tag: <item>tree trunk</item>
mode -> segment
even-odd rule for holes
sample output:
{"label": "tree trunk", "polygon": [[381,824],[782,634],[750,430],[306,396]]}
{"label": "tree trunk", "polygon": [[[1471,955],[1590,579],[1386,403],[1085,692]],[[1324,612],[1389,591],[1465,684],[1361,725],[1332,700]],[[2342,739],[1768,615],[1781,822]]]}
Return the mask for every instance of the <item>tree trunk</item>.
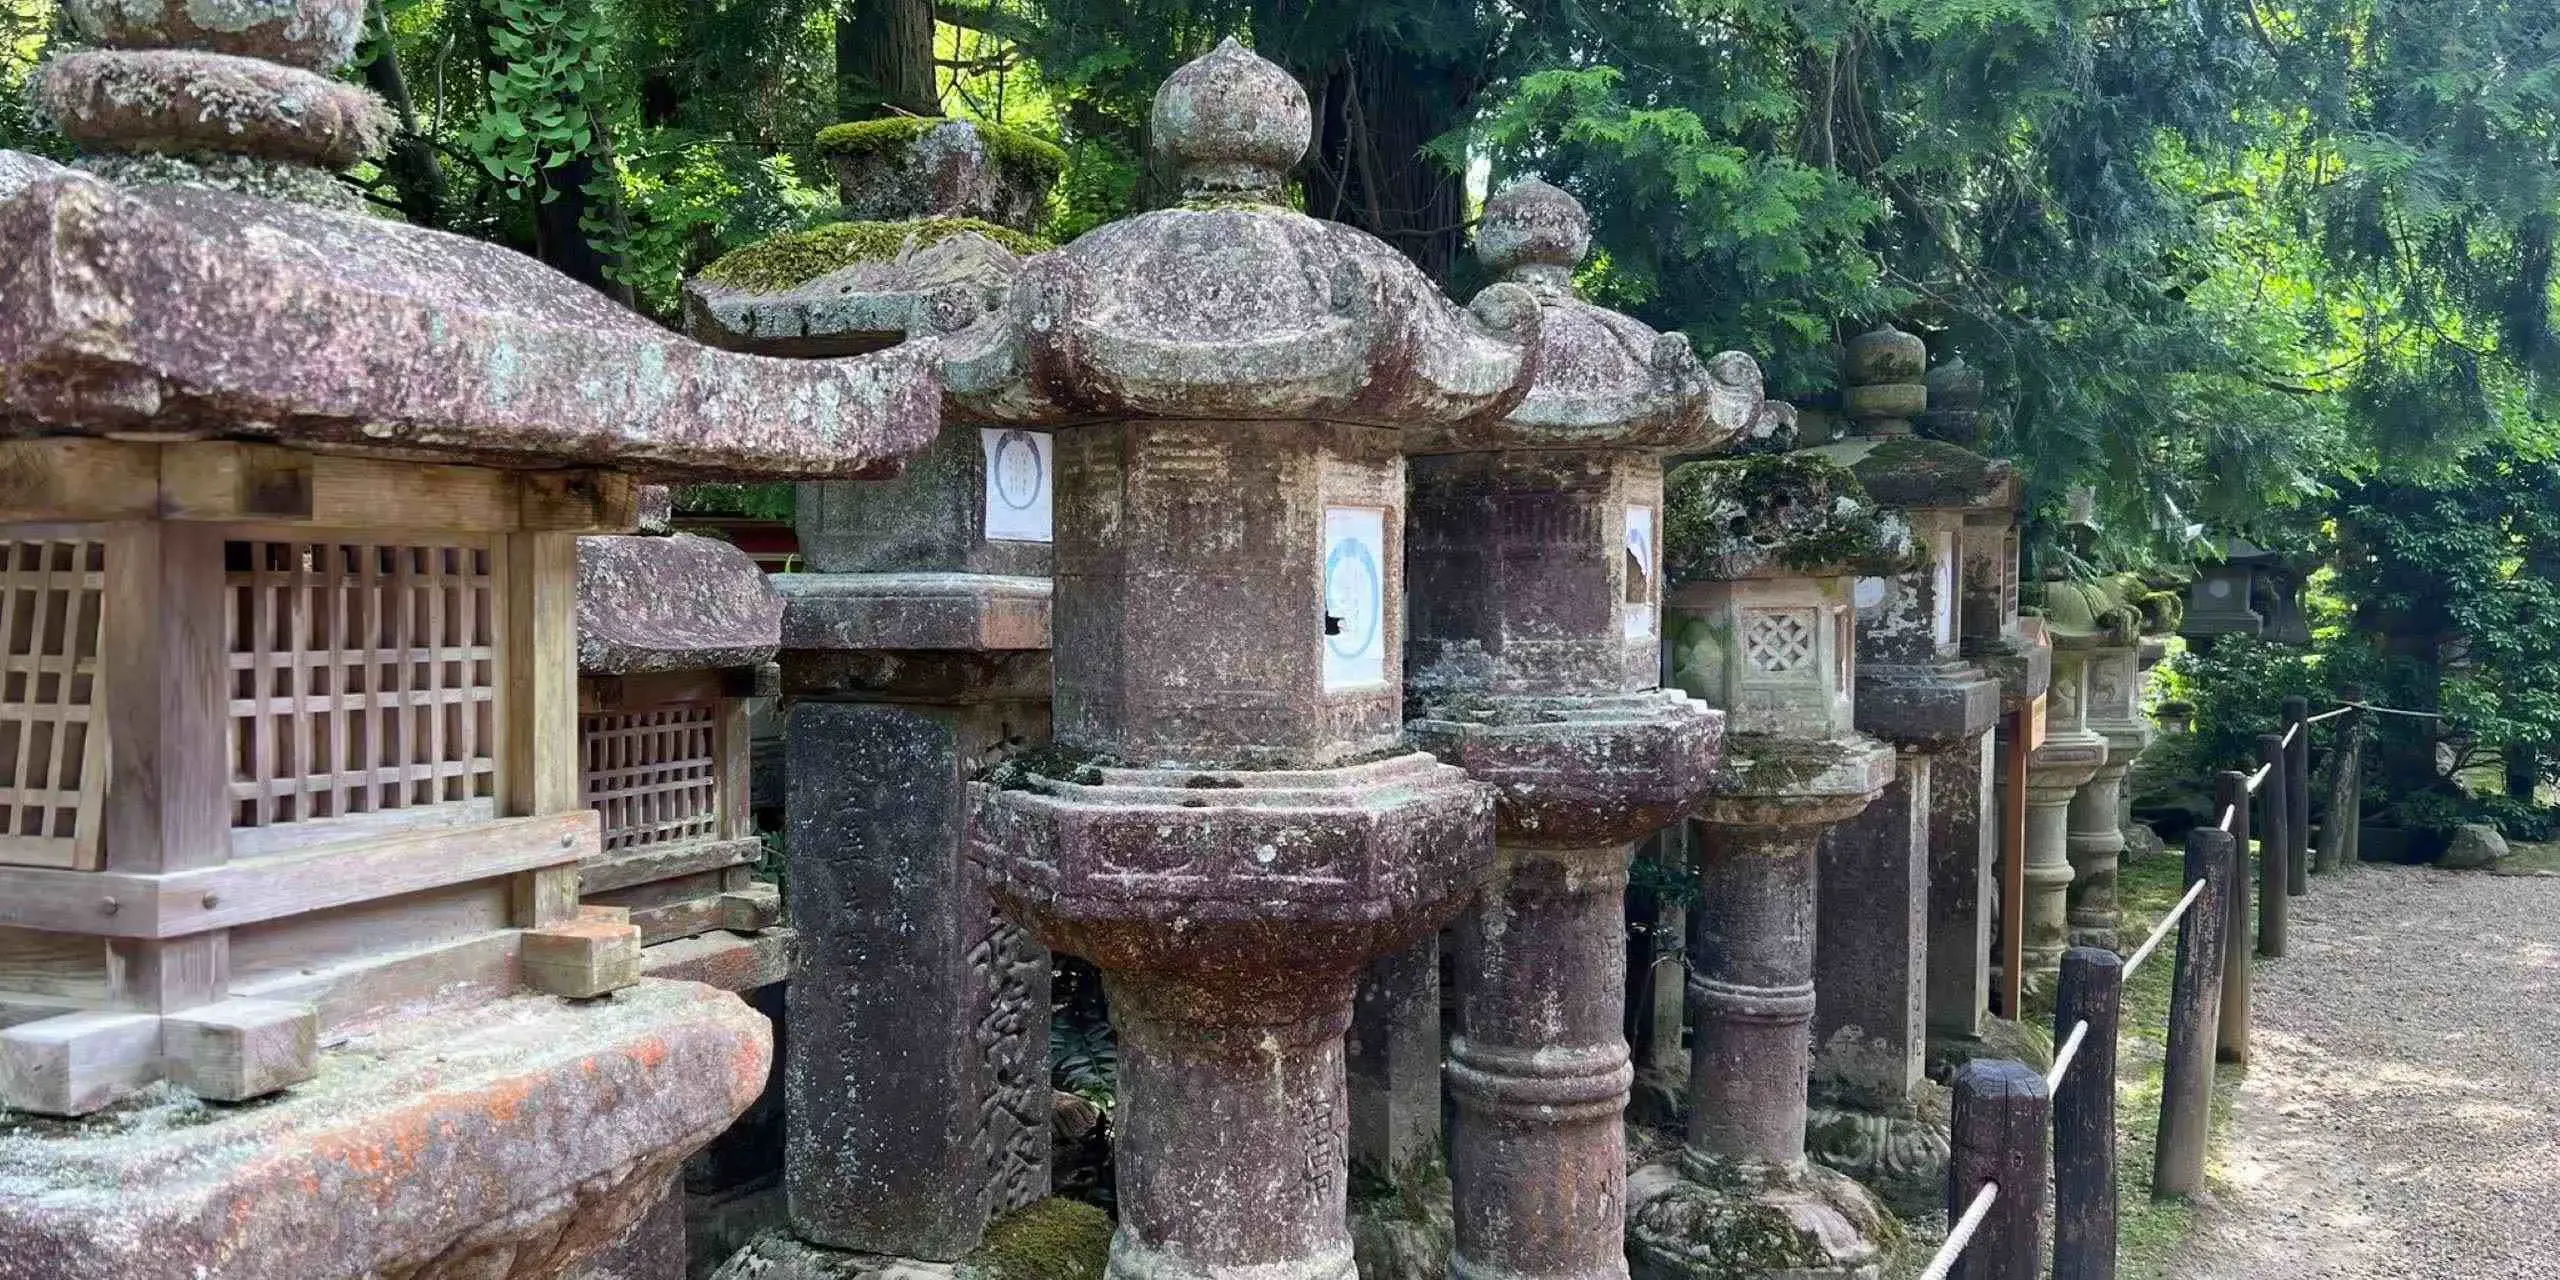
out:
{"label": "tree trunk", "polygon": [[932,0],[838,0],[834,46],[839,118],[850,121],[900,114],[930,116],[940,114],[934,51],[935,14]]}
{"label": "tree trunk", "polygon": [[365,81],[393,111],[398,126],[381,163],[393,186],[399,208],[410,223],[438,229],[448,229],[449,189],[432,144],[418,128],[414,107],[398,57],[397,47],[380,0],[369,0],[366,18],[374,49],[362,68]]}
{"label": "tree trunk", "polygon": [[1359,34],[1342,54],[1322,69],[1294,68],[1311,89],[1317,116],[1314,155],[1303,170],[1307,211],[1314,216],[1341,221],[1375,234],[1408,255],[1437,282],[1448,283],[1464,243],[1465,207],[1462,177],[1423,152],[1423,146],[1469,119],[1484,69],[1481,60],[1447,59],[1391,44],[1372,30]]}

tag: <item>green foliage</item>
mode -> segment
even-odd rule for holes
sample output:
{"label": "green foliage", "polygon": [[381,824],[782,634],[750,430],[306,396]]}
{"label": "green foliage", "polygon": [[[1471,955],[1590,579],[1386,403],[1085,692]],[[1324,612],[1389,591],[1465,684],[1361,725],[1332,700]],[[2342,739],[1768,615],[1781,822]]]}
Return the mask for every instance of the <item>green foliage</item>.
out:
{"label": "green foliage", "polygon": [[45,47],[55,16],[51,0],[0,0],[0,148],[64,158],[68,150],[60,136],[37,128],[27,104],[26,82]]}
{"label": "green foliage", "polygon": [[2206,779],[2219,770],[2253,771],[2258,765],[2258,738],[2262,733],[2283,731],[2282,704],[2287,697],[2302,696],[2316,713],[2341,701],[2341,686],[2355,681],[2339,673],[2339,654],[2318,652],[2246,636],[2220,637],[2207,653],[2188,648],[2168,658],[2164,690],[2193,706],[2193,732],[2178,743],[2192,757],[2184,776]]}
{"label": "green foliage", "polygon": [[2377,479],[2343,492],[2337,506],[2341,551],[2337,589],[2354,607],[2357,624],[2379,645],[2378,686],[2394,706],[2444,712],[2444,722],[2387,717],[2377,726],[2388,758],[2421,762],[2432,776],[2393,778],[2394,786],[2407,790],[2458,777],[2476,761],[2560,745],[2560,509],[2560,463],[2492,445],[2468,452],[2444,473],[2421,479]]}
{"label": "green foliage", "polygon": [[[590,114],[600,84],[602,15],[593,0],[487,0],[493,20],[484,29],[494,64],[487,76],[488,102],[478,119],[459,139],[491,176],[517,192],[532,188],[543,171],[563,166],[585,155],[596,141]],[[556,192],[544,192],[540,199],[556,199]]]}
{"label": "green foliage", "polygon": [[854,263],[892,259],[911,246],[921,248],[963,233],[981,234],[1015,253],[1028,256],[1048,248],[1044,240],[973,218],[936,218],[899,222],[836,222],[730,252],[699,272],[705,281],[751,291],[777,291],[803,284]]}
{"label": "green foliage", "polygon": [[792,521],[796,512],[796,486],[787,483],[753,484],[706,483],[678,487],[672,494],[675,512],[690,515],[720,515],[785,522]]}
{"label": "green foliage", "polygon": [[1107,1019],[1085,1019],[1063,1016],[1051,1020],[1049,1038],[1051,1073],[1054,1089],[1081,1097],[1107,1113],[1115,1106],[1118,1059],[1116,1038]]}

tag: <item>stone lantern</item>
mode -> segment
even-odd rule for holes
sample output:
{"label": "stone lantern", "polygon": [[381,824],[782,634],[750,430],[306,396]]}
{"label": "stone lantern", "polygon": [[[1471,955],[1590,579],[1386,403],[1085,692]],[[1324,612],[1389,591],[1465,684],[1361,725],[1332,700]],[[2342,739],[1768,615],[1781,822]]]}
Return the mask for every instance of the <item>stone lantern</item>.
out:
{"label": "stone lantern", "polygon": [[[2029,754],[2026,767],[2025,899],[2022,905],[2024,987],[2046,996],[2070,936],[2067,907],[2075,876],[2069,832],[2069,811],[2080,791],[2108,761],[2109,741],[2091,726],[2089,717],[2093,662],[2101,648],[2118,642],[2117,605],[2095,586],[2048,577],[2037,597],[2054,651],[2044,741]],[[2127,627],[2120,646],[2130,657],[2133,637]]]}
{"label": "stone lantern", "polygon": [[[808,571],[774,576],[781,597],[788,881],[804,959],[786,999],[784,1229],[759,1236],[719,1274],[759,1280],[812,1280],[897,1266],[949,1267],[980,1246],[993,1219],[1045,1197],[1050,1185],[1049,952],[994,910],[983,870],[967,856],[968,784],[977,772],[1048,739],[1053,436],[986,420],[955,406],[933,446],[894,481],[800,485],[795,520]],[[695,331],[731,349],[804,357],[844,355],[906,344],[925,352],[1005,302],[1025,253],[1046,248],[1028,233],[1057,167],[1040,161],[1046,145],[976,122],[894,120],[835,127],[820,136],[843,178],[846,221],[735,251],[686,286]]]}
{"label": "stone lantern", "polygon": [[1886,1216],[1861,1186],[1806,1159],[1818,847],[1826,831],[1864,810],[1894,780],[1894,749],[1855,730],[1856,576],[1902,572],[1912,553],[1907,526],[1869,501],[1853,475],[1822,458],[1787,455],[1684,465],[1666,479],[1666,647],[1671,683],[1725,711],[1727,738],[1696,838],[1700,895],[1691,926],[1690,1002],[1696,1022],[1686,1142],[1676,1162],[1649,1165],[1630,1176],[1629,1262],[1638,1278],[1773,1274],[1872,1277],[1879,1271]]}
{"label": "stone lantern", "polygon": [[2119,574],[2085,586],[2083,594],[2102,622],[2097,639],[2086,651],[2086,727],[2106,742],[2106,758],[2070,803],[2067,842],[2073,874],[2067,909],[2071,944],[2117,949],[2122,913],[2116,890],[2119,865],[2127,846],[2123,785],[2136,758],[2147,748],[2154,733],[2141,708],[2146,614],[2141,604],[2147,591],[2137,577]]}
{"label": "stone lantern", "polygon": [[[1963,541],[1968,516],[2007,512],[2017,488],[2010,464],[1913,433],[1911,420],[1926,404],[1925,349],[1916,336],[1888,327],[1851,341],[1843,365],[1843,394],[1851,431],[1837,441],[1806,452],[1850,469],[1874,501],[1908,521],[1918,559],[1901,573],[1857,579],[1856,724],[1897,749],[1895,778],[1875,803],[1833,830],[1824,842],[1816,971],[1815,1104],[1809,1142],[1815,1159],[1858,1178],[1898,1209],[1920,1215],[1943,1205],[1946,1146],[1944,1095],[1925,1079],[1932,890],[1941,863],[1977,884],[1988,871],[1992,729],[2000,708],[1999,683],[1960,655]],[[1940,790],[1933,781],[1942,764],[1970,784]],[[1965,812],[1940,823],[1932,811],[1941,796]]]}
{"label": "stone lantern", "polygon": [[781,635],[782,601],[752,561],[732,544],[694,536],[590,535],[579,540],[580,783],[586,804],[599,814],[603,854],[581,866],[581,904],[628,910],[643,936],[643,972],[684,977],[739,992],[764,987],[787,976],[792,933],[779,927],[780,901],[774,885],[750,877],[765,848],[749,820],[747,701],[770,690],[771,661]]}
{"label": "stone lantern", "polygon": [[1517,407],[1499,419],[1418,432],[1406,555],[1414,574],[1406,694],[1415,742],[1498,788],[1496,875],[1459,927],[1457,1031],[1448,1051],[1456,1273],[1575,1280],[1624,1277],[1624,1111],[1633,1075],[1622,1025],[1625,992],[1624,899],[1631,843],[1692,810],[1705,795],[1723,718],[1705,704],[1660,686],[1662,454],[1713,449],[1746,423],[1760,403],[1757,364],[1735,352],[1702,366],[1685,341],[1577,299],[1569,275],[1589,247],[1589,219],[1565,191],[1528,179],[1490,199],[1478,229],[1477,253],[1489,269],[1537,294],[1542,311],[1537,381]]}
{"label": "stone lantern", "polygon": [[2199,567],[2179,631],[2198,650],[2209,649],[2213,641],[2227,634],[2259,636],[2287,645],[2308,646],[2312,639],[2299,599],[2303,578],[2300,568],[2283,556],[2236,535],[2218,539],[2219,560]]}
{"label": "stone lantern", "polygon": [[307,0],[213,22],[161,7],[65,6],[94,49],[59,55],[40,72],[44,109],[123,185],[38,169],[0,212],[0,610],[29,624],[0,657],[0,797],[0,945],[19,960],[0,984],[0,1098],[20,1110],[109,1119],[0,1127],[0,1255],[36,1274],[301,1280],[554,1276],[577,1266],[658,1200],[680,1160],[725,1128],[764,1086],[770,1029],[729,992],[642,976],[642,930],[619,908],[579,907],[580,868],[607,860],[580,777],[578,539],[636,524],[635,469],[699,479],[885,476],[931,439],[940,391],[930,365],[905,355],[795,365],[738,358],[669,334],[521,255],[496,246],[240,190],[352,202],[334,174],[383,134],[387,115],[368,95],[327,75],[353,52],[362,5]]}
{"label": "stone lantern", "polygon": [[1186,203],[1110,224],[1024,264],[1005,309],[955,337],[945,366],[954,395],[990,419],[1056,429],[1053,746],[990,772],[971,842],[1001,909],[1051,947],[1085,957],[1102,971],[1120,1039],[1119,1224],[1109,1264],[1115,1278],[1350,1277],[1343,1033],[1361,967],[1426,936],[1460,909],[1492,867],[1492,790],[1403,744],[1405,449],[1414,433],[1508,412],[1528,388],[1541,309],[1529,288],[1497,284],[1461,311],[1385,243],[1283,206],[1285,173],[1306,151],[1313,127],[1304,92],[1287,73],[1230,42],[1173,74],[1156,96],[1151,134],[1185,189]]}

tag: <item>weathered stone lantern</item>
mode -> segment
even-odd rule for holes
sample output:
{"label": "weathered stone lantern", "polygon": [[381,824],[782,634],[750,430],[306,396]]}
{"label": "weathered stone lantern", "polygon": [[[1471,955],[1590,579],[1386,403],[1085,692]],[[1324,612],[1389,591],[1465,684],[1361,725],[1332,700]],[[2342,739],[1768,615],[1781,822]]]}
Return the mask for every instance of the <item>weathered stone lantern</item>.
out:
{"label": "weathered stone lantern", "polygon": [[1543,312],[1536,384],[1502,419],[1422,432],[1413,474],[1407,558],[1414,574],[1406,694],[1415,742],[1497,788],[1497,872],[1459,929],[1457,1030],[1448,1054],[1456,1274],[1591,1280],[1624,1275],[1624,1110],[1633,1076],[1622,1024],[1625,991],[1624,894],[1632,842],[1691,811],[1705,795],[1723,718],[1705,704],[1660,686],[1662,454],[1712,449],[1745,424],[1760,404],[1757,364],[1735,352],[1703,366],[1684,341],[1577,299],[1569,275],[1589,247],[1589,219],[1569,194],[1533,179],[1509,187],[1486,204],[1477,249],[1487,267],[1537,294]]}
{"label": "weathered stone lantern", "polygon": [[[1918,559],[1901,573],[1857,579],[1856,724],[1897,748],[1895,779],[1872,805],[1834,829],[1824,841],[1816,969],[1815,1096],[1808,1142],[1814,1159],[1857,1178],[1899,1210],[1921,1215],[1943,1205],[1946,1146],[1944,1095],[1925,1078],[1932,890],[1940,864],[1953,863],[1977,885],[1990,868],[1983,836],[1991,830],[1990,735],[2000,707],[1999,683],[1960,656],[1962,544],[1968,516],[2007,512],[2017,486],[2010,465],[1913,432],[1912,421],[1926,406],[1925,349],[1919,338],[1887,326],[1848,343],[1842,373],[1848,435],[1806,452],[1850,469],[1878,505],[1896,511],[1910,525]],[[1971,785],[1940,790],[1934,781],[1942,764]],[[1932,811],[1941,796],[1966,812],[1942,823]]]}
{"label": "weathered stone lantern", "polygon": [[1343,1037],[1355,976],[1371,958],[1416,942],[1457,911],[1491,868],[1492,790],[1402,744],[1404,450],[1413,432],[1509,411],[1532,376],[1540,308],[1526,287],[1497,284],[1462,312],[1390,246],[1278,203],[1313,130],[1304,92],[1286,73],[1230,42],[1171,76],[1156,98],[1151,133],[1182,180],[1188,203],[1111,224],[1025,264],[1006,309],[957,337],[946,367],[953,393],[991,418],[1056,427],[1054,747],[995,771],[986,783],[972,844],[1003,910],[1046,942],[1102,969],[1120,1037],[1119,1225],[1109,1266],[1114,1277],[1348,1277]]}
{"label": "weathered stone lantern", "polygon": [[[2089,726],[2092,658],[2116,637],[2113,602],[2091,585],[2049,578],[2037,595],[2053,650],[2045,739],[2027,756],[2026,773],[2025,897],[2022,908],[2024,970],[2021,983],[2028,992],[2047,995],[2069,937],[2068,904],[2075,874],[2069,835],[2069,812],[2076,795],[2107,762],[2108,740]],[[2130,634],[2123,647],[2131,653]]]}
{"label": "weathered stone lantern", "polygon": [[693,536],[590,535],[579,540],[578,613],[580,772],[584,802],[599,815],[602,853],[581,866],[581,904],[627,910],[644,943],[643,971],[745,992],[788,977],[793,933],[780,927],[779,891],[751,875],[765,848],[747,814],[748,699],[770,691],[771,665],[781,634],[782,601],[752,560],[730,543]]}
{"label": "weathered stone lantern", "polygon": [[[992,1220],[1047,1195],[1050,1180],[1049,953],[994,910],[982,869],[967,856],[968,783],[979,770],[1047,740],[1053,437],[952,412],[934,445],[895,481],[800,486],[795,520],[809,571],[774,576],[783,598],[782,683],[786,697],[787,858],[793,921],[808,941],[786,1004],[785,1230],[762,1235],[720,1272],[740,1280],[801,1280],[959,1262],[980,1245]],[[841,355],[909,343],[924,351],[1005,302],[1025,252],[1045,247],[1027,234],[1055,165],[998,164],[996,156],[1042,156],[1042,144],[972,122],[885,121],[827,130],[852,220],[740,250],[688,285],[689,315],[698,332],[735,349],[803,356]]]}
{"label": "weathered stone lantern", "polygon": [[2179,632],[2201,651],[2223,635],[2261,636],[2285,645],[2308,646],[2312,638],[2299,601],[2303,575],[2283,556],[2236,535],[2218,539],[2221,559],[2199,566]]}
{"label": "weathered stone lantern", "polygon": [[2153,733],[2140,708],[2142,631],[2137,597],[2128,599],[2127,588],[2139,589],[2139,582],[2120,575],[2087,585],[2082,593],[2105,623],[2086,652],[2085,726],[2105,743],[2105,758],[2071,802],[2067,816],[2067,846],[2073,872],[2067,907],[2071,944],[2117,949],[2122,913],[2117,892],[2119,865],[2126,846],[2122,798],[2123,782],[2135,759],[2148,745]]}
{"label": "weathered stone lantern", "polygon": [[1700,896],[1691,925],[1690,1002],[1696,1024],[1686,1142],[1676,1162],[1645,1166],[1630,1177],[1629,1259],[1638,1278],[1725,1275],[1875,1276],[1889,1220],[1861,1186],[1806,1159],[1818,845],[1827,830],[1865,809],[1893,780],[1895,751],[1854,728],[1855,576],[1900,572],[1910,557],[1909,533],[1898,517],[1877,510],[1850,473],[1821,458],[1787,455],[1684,465],[1666,478],[1667,660],[1673,684],[1725,711],[1727,738],[1711,794],[1697,817]]}
{"label": "weathered stone lantern", "polygon": [[382,124],[378,104],[323,74],[350,55],[361,7],[314,1],[218,30],[111,6],[71,7],[96,51],[62,54],[41,72],[46,109],[129,186],[41,173],[0,211],[0,604],[13,620],[0,662],[6,832],[0,843],[0,943],[16,959],[0,989],[0,1101],[57,1116],[126,1108],[98,1121],[12,1126],[0,1146],[0,1255],[47,1275],[421,1278],[555,1276],[613,1238],[658,1197],[678,1161],[728,1125],[763,1086],[770,1033],[736,997],[697,984],[642,980],[638,927],[577,905],[580,866],[604,855],[579,776],[577,538],[634,524],[632,467],[700,477],[883,475],[930,438],[939,391],[929,366],[906,356],[799,366],[744,360],[672,336],[508,249],[194,182],[321,195]]}

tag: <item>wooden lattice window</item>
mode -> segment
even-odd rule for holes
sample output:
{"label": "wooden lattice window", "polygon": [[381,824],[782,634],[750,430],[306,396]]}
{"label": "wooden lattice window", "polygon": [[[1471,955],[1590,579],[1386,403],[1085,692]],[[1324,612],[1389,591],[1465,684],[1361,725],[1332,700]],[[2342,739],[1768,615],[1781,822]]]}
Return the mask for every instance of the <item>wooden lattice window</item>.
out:
{"label": "wooden lattice window", "polygon": [[0,863],[87,868],[97,865],[99,815],[104,793],[106,766],[99,658],[106,571],[105,544],[97,540],[0,540]]}
{"label": "wooden lattice window", "polygon": [[431,546],[331,540],[323,542],[243,540],[225,544],[226,632],[231,684],[229,744],[235,854],[307,833],[252,834],[265,829],[380,815],[383,822],[465,820],[493,813],[499,728],[497,636],[500,598],[490,544],[459,541]]}
{"label": "wooden lattice window", "polygon": [[718,837],[720,824],[718,707],[709,703],[680,703],[639,710],[596,712],[582,716],[583,787],[586,803],[600,813],[603,849],[609,851]]}

